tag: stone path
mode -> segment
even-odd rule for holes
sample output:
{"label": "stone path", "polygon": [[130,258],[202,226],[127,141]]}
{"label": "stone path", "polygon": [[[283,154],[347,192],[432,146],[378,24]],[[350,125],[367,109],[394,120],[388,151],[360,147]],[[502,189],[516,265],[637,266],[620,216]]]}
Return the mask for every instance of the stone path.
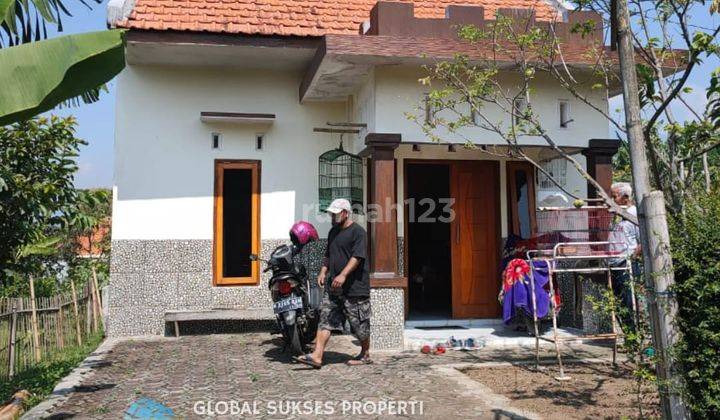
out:
{"label": "stone path", "polygon": [[[324,418],[383,418],[390,417],[409,418],[418,416],[421,402],[423,418],[512,418],[513,410],[492,410],[472,388],[472,382],[460,380],[438,365],[492,361],[513,361],[532,357],[531,351],[511,349],[485,349],[474,352],[453,351],[441,356],[429,356],[416,353],[378,353],[373,356],[375,364],[370,366],[348,367],[343,363],[358,350],[347,336],[333,336],[326,356],[326,366],[318,371],[293,363],[288,355],[282,352],[279,337],[265,333],[246,333],[229,335],[184,336],[178,339],[127,340],[119,342],[69,396],[67,400],[50,410],[50,418],[120,418],[132,403],[143,397],[151,398],[172,409],[181,418],[201,418],[208,409],[231,410],[234,403],[236,412],[246,418],[308,418],[307,413],[319,413]],[[577,357],[601,357],[605,349],[581,346],[575,350]],[[386,402],[388,411],[393,403],[397,414],[404,402],[404,415],[389,416],[389,412],[378,412]],[[239,418],[225,414],[213,418]]]}

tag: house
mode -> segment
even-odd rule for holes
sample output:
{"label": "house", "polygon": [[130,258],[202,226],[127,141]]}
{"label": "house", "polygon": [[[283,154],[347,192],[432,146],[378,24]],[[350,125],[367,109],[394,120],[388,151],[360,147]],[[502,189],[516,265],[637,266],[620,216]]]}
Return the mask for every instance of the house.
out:
{"label": "house", "polygon": [[97,259],[107,255],[107,240],[110,233],[110,220],[102,222],[100,225],[88,232],[88,234],[79,236],[75,239],[77,244],[77,255],[82,258],[88,258]]}
{"label": "house", "polygon": [[[453,37],[457,23],[482,23],[513,8],[530,10],[538,21],[562,20],[566,28],[586,15],[566,11],[555,0],[433,0],[409,2],[286,0],[111,0],[108,15],[111,27],[127,28],[126,67],[117,80],[115,163],[108,334],[114,336],[166,333],[165,312],[186,309],[239,308],[266,312],[271,304],[259,263],[248,260],[249,253],[265,254],[288,239],[288,230],[295,220],[311,220],[325,239],[331,223],[319,210],[319,156],[338,147],[361,158],[360,203],[379,206],[385,216],[370,221],[361,213],[356,220],[368,228],[373,310],[372,339],[375,348],[401,347],[406,316],[473,319],[500,317],[497,300],[501,243],[509,235],[529,236],[536,228],[534,203],[561,196],[536,181],[536,172],[525,162],[496,157],[460,146],[464,141],[446,132],[444,144],[433,143],[406,115],[420,104],[428,88],[418,83],[422,65],[452,56],[456,50],[473,51]],[[611,180],[610,160],[618,146],[608,135],[607,121],[549,79],[537,91],[540,116],[548,128],[607,189]],[[566,189],[585,195],[588,183],[572,169],[562,167]],[[323,244],[307,249],[311,270],[316,270]],[[565,30],[580,52],[575,59],[583,63],[582,47],[589,41]],[[505,144],[479,131],[471,134],[482,144]],[[537,155],[544,153],[543,143],[528,141],[528,150]],[[609,109],[606,96],[594,94],[595,107]],[[446,211],[456,215],[450,223],[438,222]]]}

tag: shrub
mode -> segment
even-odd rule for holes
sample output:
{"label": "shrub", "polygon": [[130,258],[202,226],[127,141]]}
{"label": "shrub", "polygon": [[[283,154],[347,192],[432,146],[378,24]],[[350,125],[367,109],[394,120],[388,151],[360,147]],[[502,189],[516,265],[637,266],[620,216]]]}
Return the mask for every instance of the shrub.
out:
{"label": "shrub", "polygon": [[703,198],[698,209],[688,205],[686,215],[671,221],[671,240],[672,244],[677,296],[679,308],[678,326],[683,335],[676,352],[677,361],[682,371],[685,383],[685,398],[695,418],[720,418],[720,222],[720,196],[715,193]]}

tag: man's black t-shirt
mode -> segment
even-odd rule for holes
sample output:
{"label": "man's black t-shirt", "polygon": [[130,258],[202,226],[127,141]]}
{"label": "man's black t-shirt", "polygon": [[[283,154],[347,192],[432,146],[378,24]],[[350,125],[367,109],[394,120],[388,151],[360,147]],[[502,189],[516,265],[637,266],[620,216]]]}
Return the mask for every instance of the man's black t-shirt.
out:
{"label": "man's black t-shirt", "polygon": [[352,297],[369,297],[370,293],[369,280],[369,273],[366,255],[367,235],[364,229],[356,223],[344,228],[335,225],[328,234],[328,243],[325,255],[325,264],[328,268],[329,276],[326,280],[326,288],[331,294],[339,292],[331,289],[331,284],[335,276],[339,275],[352,257],[359,259],[359,266],[348,275],[342,289],[343,296]]}

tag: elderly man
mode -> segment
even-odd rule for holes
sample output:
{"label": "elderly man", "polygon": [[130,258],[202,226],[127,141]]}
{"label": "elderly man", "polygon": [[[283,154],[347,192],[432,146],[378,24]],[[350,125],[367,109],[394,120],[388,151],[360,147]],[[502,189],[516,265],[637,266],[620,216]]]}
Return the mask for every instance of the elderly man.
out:
{"label": "elderly man", "polygon": [[[629,221],[622,219],[614,223],[610,240],[625,245],[610,246],[617,251],[627,251],[623,256],[611,260],[610,264],[614,266],[622,266],[627,258],[632,259],[632,270],[634,275],[639,274],[639,266],[637,259],[641,254],[640,238],[638,226]],[[634,329],[633,304],[629,281],[633,281],[626,271],[612,271],[613,292],[627,310],[627,314],[621,317],[623,324]],[[630,214],[637,215],[637,210],[632,200],[633,191],[631,185],[626,182],[618,182],[611,185],[611,194],[615,203],[625,208]]]}
{"label": "elderly man", "polygon": [[350,325],[353,335],[359,340],[361,347],[359,355],[346,363],[352,366],[372,363],[369,355],[370,335],[370,318],[371,312],[370,299],[369,273],[366,255],[367,237],[365,230],[351,219],[352,210],[349,201],[344,199],[335,199],[326,210],[331,213],[333,226],[328,235],[328,242],[322,267],[318,276],[318,285],[325,286],[314,352],[295,358],[298,362],[312,366],[318,369],[322,366],[323,353],[332,331],[342,331],[346,320]]}

